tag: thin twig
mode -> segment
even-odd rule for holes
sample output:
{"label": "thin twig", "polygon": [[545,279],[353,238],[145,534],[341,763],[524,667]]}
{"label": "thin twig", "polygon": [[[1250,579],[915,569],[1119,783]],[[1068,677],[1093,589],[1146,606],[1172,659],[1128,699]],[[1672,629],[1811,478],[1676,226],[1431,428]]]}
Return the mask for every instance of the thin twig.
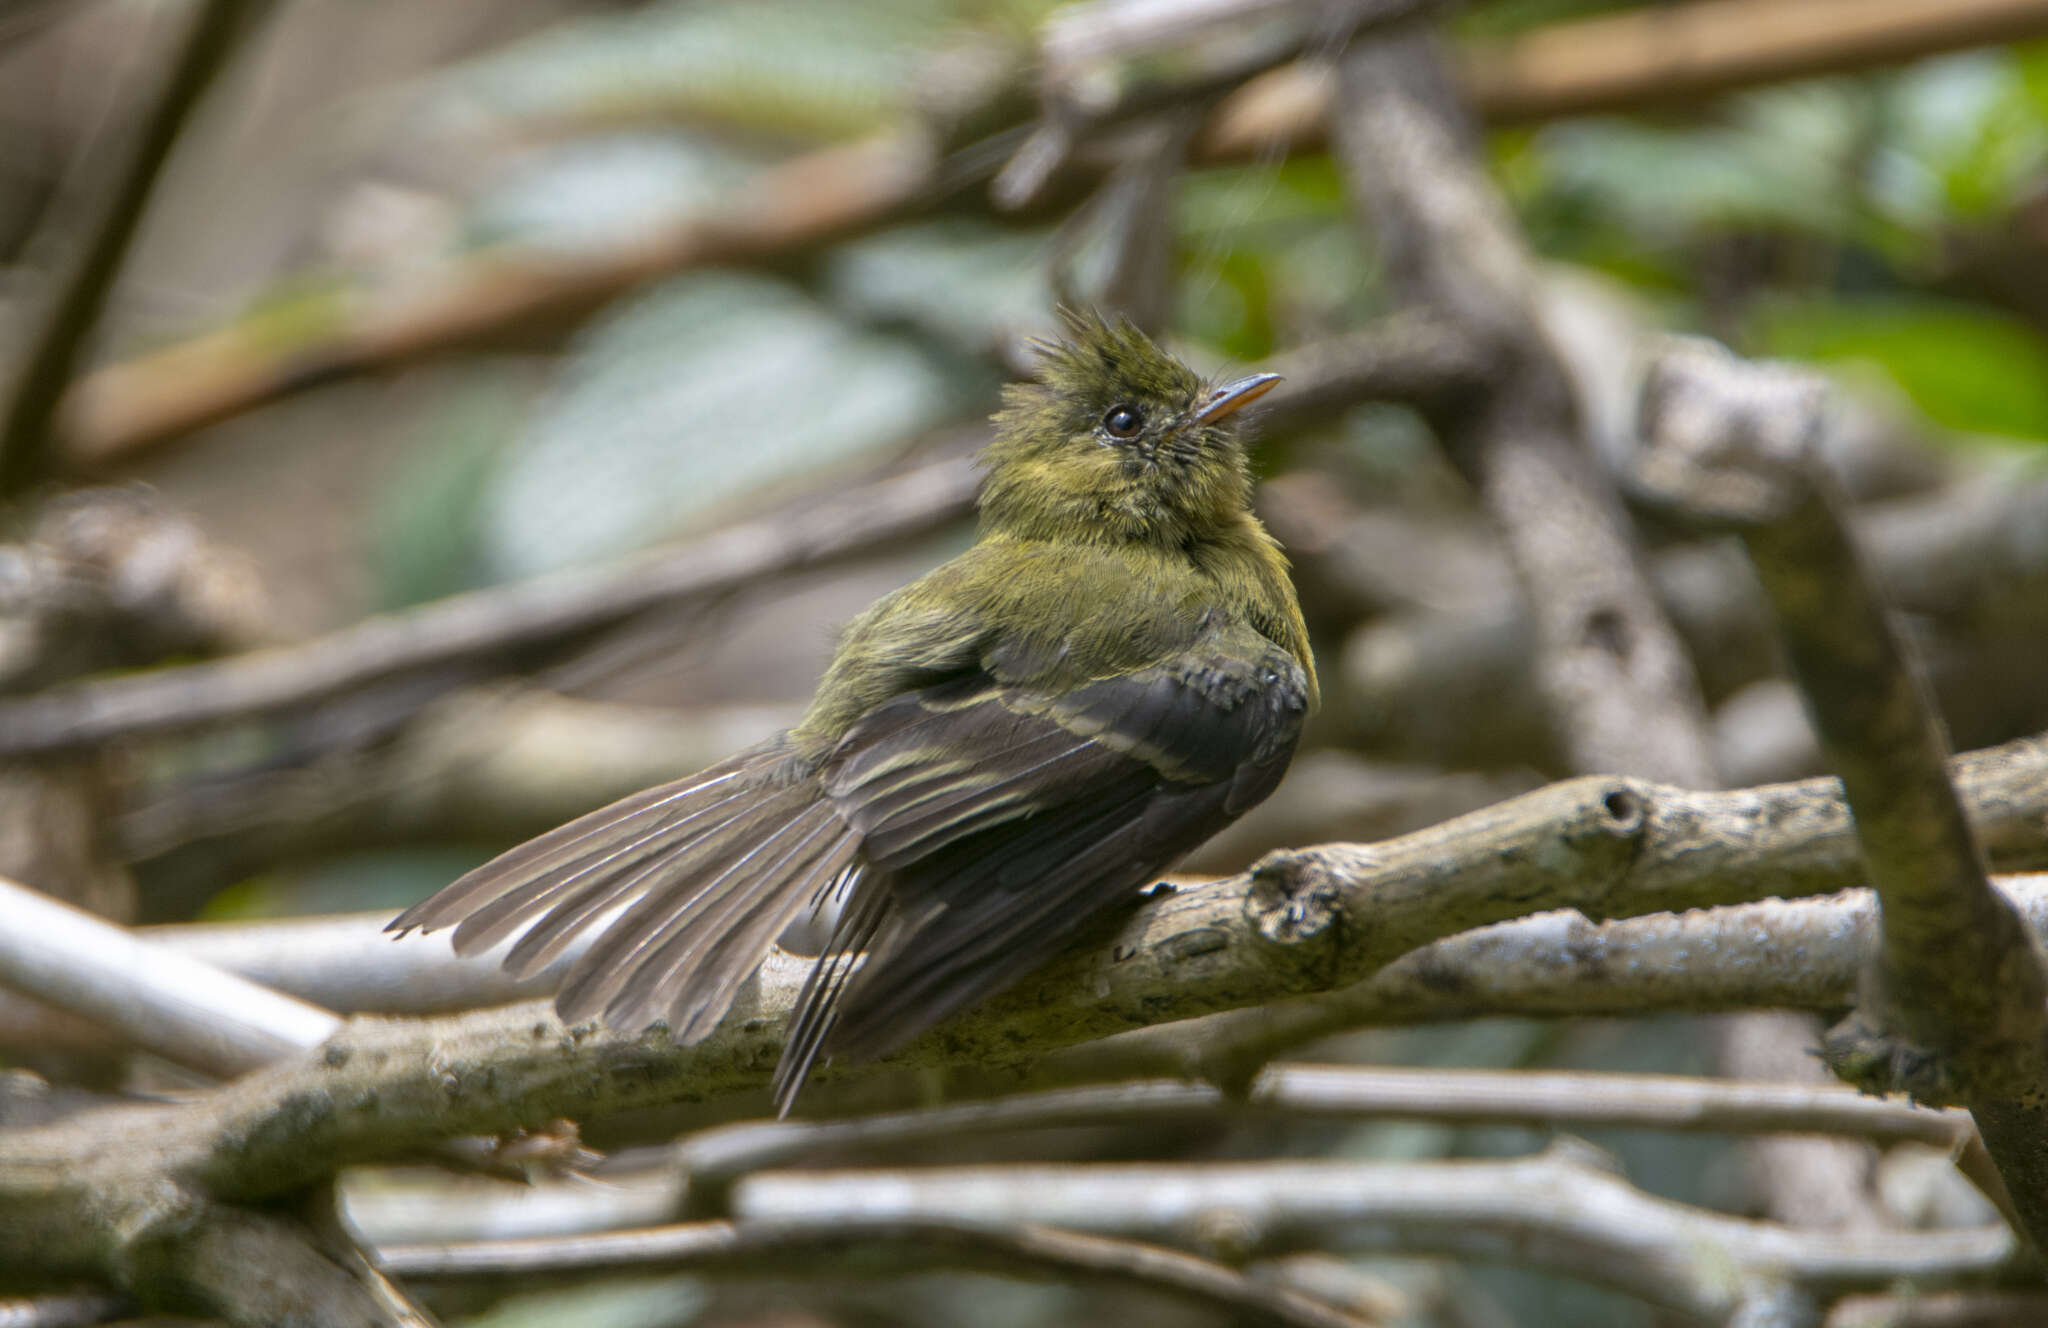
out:
{"label": "thin twig", "polygon": [[965,1268],[1012,1276],[1088,1281],[1144,1289],[1211,1311],[1226,1311],[1238,1322],[1281,1328],[1365,1328],[1362,1320],[1287,1288],[1268,1285],[1216,1263],[1166,1248],[1039,1226],[917,1219],[872,1221],[839,1218],[824,1224],[790,1216],[759,1223],[703,1222],[598,1235],[424,1246],[387,1246],[379,1252],[379,1264],[397,1276],[420,1279],[609,1273],[660,1270],[711,1276],[767,1277],[781,1283],[793,1277],[899,1276],[904,1273]]}
{"label": "thin twig", "polygon": [[142,122],[94,198],[80,206],[81,216],[60,203],[57,212],[66,233],[84,237],[75,251],[65,256],[34,320],[34,330],[0,401],[0,497],[13,497],[40,482],[53,467],[52,425],[85,341],[95,325],[162,168],[192,111],[233,53],[250,5],[247,0],[193,0],[184,32],[161,85],[142,116]]}
{"label": "thin twig", "polygon": [[674,1156],[686,1179],[688,1216],[724,1215],[734,1182],[748,1173],[797,1166],[816,1159],[964,1135],[1077,1125],[1168,1124],[1230,1115],[1293,1120],[1419,1119],[1468,1124],[1515,1124],[1550,1128],[1623,1127],[1737,1134],[1779,1133],[1840,1135],[1882,1143],[1911,1141],[1954,1152],[1974,1134],[1968,1115],[1881,1101],[1839,1085],[1814,1086],[1637,1074],[1386,1068],[1311,1064],[1269,1064],[1240,1096],[1206,1083],[1162,1079],[1063,1089],[906,1112],[823,1121],[748,1122],[701,1131],[677,1143]]}
{"label": "thin twig", "polygon": [[1885,1289],[1903,1278],[1932,1287],[2025,1277],[2032,1266],[2004,1227],[1892,1234],[1815,1232],[1732,1218],[1646,1195],[1618,1177],[1556,1153],[1502,1162],[1373,1163],[1331,1159],[1263,1163],[949,1167],[881,1172],[825,1171],[764,1173],[739,1182],[733,1200],[740,1221],[869,1222],[926,1220],[1046,1223],[1140,1239],[1202,1242],[1206,1235],[1239,1256],[1304,1250],[1507,1259],[1619,1289],[1661,1306],[1720,1323],[1758,1286],[1783,1281],[1829,1297],[1850,1289]]}

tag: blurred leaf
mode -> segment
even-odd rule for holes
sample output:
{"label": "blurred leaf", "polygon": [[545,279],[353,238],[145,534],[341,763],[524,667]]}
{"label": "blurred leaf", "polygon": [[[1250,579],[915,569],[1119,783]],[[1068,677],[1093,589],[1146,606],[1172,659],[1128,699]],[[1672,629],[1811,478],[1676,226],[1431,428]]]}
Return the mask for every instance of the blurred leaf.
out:
{"label": "blurred leaf", "polygon": [[513,380],[510,368],[491,368],[449,396],[430,423],[427,437],[401,460],[379,494],[370,514],[372,531],[368,546],[379,609],[390,610],[472,589],[488,580],[480,563],[485,486],[531,402],[531,392]]}
{"label": "blurred leaf", "polygon": [[1328,329],[1355,325],[1374,311],[1379,297],[1376,258],[1351,219],[1334,164],[1325,156],[1269,165],[1192,171],[1182,181],[1177,210],[1181,276],[1176,326],[1191,339],[1215,347],[1242,361],[1272,353],[1281,339],[1307,328]]}
{"label": "blurred leaf", "polygon": [[580,335],[554,390],[530,417],[485,498],[484,534],[487,565],[501,576],[521,576],[640,547],[782,480],[816,480],[819,473],[876,455],[941,420],[954,407],[956,392],[932,362],[903,340],[856,330],[788,284],[760,276],[718,272],[686,275],[649,289],[614,308]]}
{"label": "blurred leaf", "polygon": [[[2048,123],[2044,123],[2043,81],[2048,71],[2030,70],[2013,50],[1991,49],[1919,62],[1895,75],[1887,84],[1888,124],[1873,175],[1872,194],[1901,224],[1928,229],[1956,220],[1979,220],[2000,215],[2038,178],[2048,157]],[[2030,60],[2037,67],[2044,58],[2037,52]]]}
{"label": "blurred leaf", "polygon": [[759,159],[683,133],[639,132],[592,136],[534,150],[515,161],[472,205],[465,222],[466,239],[477,247],[507,240],[568,251],[606,252],[717,201],[744,181],[758,167]]}
{"label": "blurred leaf", "polygon": [[[1685,247],[1702,231],[1738,227],[1784,227],[1841,240],[1862,239],[1868,222],[1858,197],[1856,168],[1867,126],[1867,100],[1852,83],[1823,80],[1767,89],[1733,99],[1723,121],[1701,127],[1667,128],[1608,118],[1572,121],[1546,128],[1536,136],[1534,150],[1543,156],[1542,167],[1522,177],[1538,179],[1543,190],[1575,199],[1579,208],[1612,217],[1638,245]],[[1541,206],[1559,206],[1554,198],[1531,200]]]}
{"label": "blurred leaf", "polygon": [[1771,303],[1758,320],[1753,349],[1759,353],[1874,366],[1893,380],[1933,421],[1955,430],[2029,437],[2048,437],[2048,342],[2023,322],[1976,306],[1917,297]]}
{"label": "blurred leaf", "polygon": [[1051,233],[1042,229],[1019,231],[973,219],[956,217],[902,226],[843,244],[827,257],[825,285],[835,304],[869,321],[907,321],[940,338],[979,349],[990,346],[1000,329],[1050,324],[1053,301],[1046,273]]}
{"label": "blurred leaf", "polygon": [[436,109],[443,118],[460,121],[481,115],[505,128],[521,124],[550,128],[675,122],[718,125],[805,138],[837,138],[871,131],[900,115],[914,94],[922,56],[947,38],[957,6],[942,0],[873,0],[854,6],[835,0],[748,0],[744,3],[667,2],[570,21],[453,72],[441,81]]}

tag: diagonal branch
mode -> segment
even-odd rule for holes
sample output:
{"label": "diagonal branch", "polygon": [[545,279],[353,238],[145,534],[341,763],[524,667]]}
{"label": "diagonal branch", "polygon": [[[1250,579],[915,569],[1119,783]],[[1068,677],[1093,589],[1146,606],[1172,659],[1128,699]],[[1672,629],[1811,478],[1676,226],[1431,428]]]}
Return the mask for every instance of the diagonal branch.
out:
{"label": "diagonal branch", "polygon": [[75,368],[143,214],[157,178],[192,111],[232,55],[250,5],[246,0],[193,0],[181,43],[123,158],[109,173],[103,191],[85,206],[91,215],[63,218],[66,230],[84,235],[79,249],[63,258],[44,300],[29,345],[0,395],[0,497],[14,497],[42,480],[52,466],[52,423]]}
{"label": "diagonal branch", "polygon": [[576,571],[451,597],[419,608],[375,617],[314,641],[111,680],[74,684],[18,700],[0,701],[0,757],[44,754],[225,721],[256,718],[317,702],[400,675],[470,668],[607,627],[651,608],[724,592],[754,579],[818,565],[937,528],[968,513],[977,479],[968,461],[954,460],[930,465],[824,501],[800,515],[776,513],[607,567]]}
{"label": "diagonal branch", "polygon": [[1947,768],[1945,742],[1922,680],[1865,569],[1826,477],[1811,463],[1812,443],[1825,424],[1826,393],[1819,381],[1802,372],[1745,363],[1712,350],[1686,348],[1665,354],[1644,389],[1645,481],[1693,514],[1734,524],[1757,569],[1829,764],[1840,773],[1870,877],[1881,901],[1881,942],[1861,1017],[1868,1027],[1830,1039],[1838,1070],[1869,1086],[1940,1098],[1957,1091],[1970,1107],[2036,1245],[2048,1242],[2048,972],[2030,933],[2010,903],[1990,886],[1980,849]]}

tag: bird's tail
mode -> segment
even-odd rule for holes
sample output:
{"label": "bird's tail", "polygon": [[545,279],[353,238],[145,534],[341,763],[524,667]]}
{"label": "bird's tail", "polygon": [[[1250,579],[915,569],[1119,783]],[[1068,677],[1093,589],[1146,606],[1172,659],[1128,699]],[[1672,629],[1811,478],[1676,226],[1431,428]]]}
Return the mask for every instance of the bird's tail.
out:
{"label": "bird's tail", "polygon": [[699,1041],[724,1016],[740,983],[755,969],[780,931],[851,876],[860,836],[808,781],[791,778],[789,753],[772,746],[744,753],[691,777],[635,794],[501,854],[393,921],[395,932],[455,926],[454,949],[470,955],[525,930],[506,957],[505,967],[519,977],[537,972],[559,957],[578,936],[602,925],[603,934],[572,966],[556,1002],[562,1017],[573,1022],[596,1016],[617,1027],[638,1028],[664,1018],[678,1041]]}

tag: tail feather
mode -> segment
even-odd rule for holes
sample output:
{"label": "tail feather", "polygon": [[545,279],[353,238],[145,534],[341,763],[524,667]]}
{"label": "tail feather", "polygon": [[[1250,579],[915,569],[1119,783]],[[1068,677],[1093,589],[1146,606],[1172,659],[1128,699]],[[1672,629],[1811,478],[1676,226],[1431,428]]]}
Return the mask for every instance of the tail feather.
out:
{"label": "tail feather", "polygon": [[779,1115],[786,1115],[835,1029],[846,987],[861,965],[862,956],[893,913],[893,903],[885,891],[861,888],[863,869],[855,867],[842,887],[848,894],[848,906],[836,925],[825,949],[813,965],[801,989],[787,1027],[785,1042],[770,1089]]}
{"label": "tail feather", "polygon": [[726,890],[759,883],[761,865],[783,860],[796,841],[787,837],[794,827],[797,839],[816,823],[808,813],[825,812],[805,789],[772,791],[717,827],[715,834],[694,840],[684,852],[656,854],[647,865],[647,879],[636,888],[637,899],[627,910],[610,920],[596,942],[578,960],[558,996],[558,1009],[566,1019],[577,1020],[599,1015],[627,983],[643,979],[642,961],[650,947],[701,918],[704,903],[723,897]]}
{"label": "tail feather", "polygon": [[759,963],[778,935],[808,906],[816,878],[836,875],[850,860],[858,839],[827,806],[814,805],[775,833],[780,853],[750,862],[719,885],[678,906],[680,917],[649,937],[637,954],[614,970],[592,996],[604,999],[603,1013],[606,1021],[625,1028],[666,1018],[674,1037],[685,1043],[698,1041],[724,1016],[741,982]]}
{"label": "tail feather", "polygon": [[[505,967],[517,977],[530,976],[554,960],[592,921],[629,897],[669,863],[720,832],[747,810],[732,804],[749,795],[737,792],[596,857],[593,861],[573,860],[522,888],[520,902],[493,925],[500,938],[541,914],[506,956]],[[723,819],[708,819],[723,810]]]}
{"label": "tail feather", "polygon": [[401,914],[387,929],[402,934],[415,929],[431,932],[455,924],[457,953],[473,953],[496,943],[551,900],[547,898],[561,884],[556,875],[566,863],[599,857],[652,822],[665,829],[675,823],[668,818],[729,796],[729,785],[746,774],[749,753],[697,775],[648,790],[604,807],[506,852],[470,872],[440,892]]}

